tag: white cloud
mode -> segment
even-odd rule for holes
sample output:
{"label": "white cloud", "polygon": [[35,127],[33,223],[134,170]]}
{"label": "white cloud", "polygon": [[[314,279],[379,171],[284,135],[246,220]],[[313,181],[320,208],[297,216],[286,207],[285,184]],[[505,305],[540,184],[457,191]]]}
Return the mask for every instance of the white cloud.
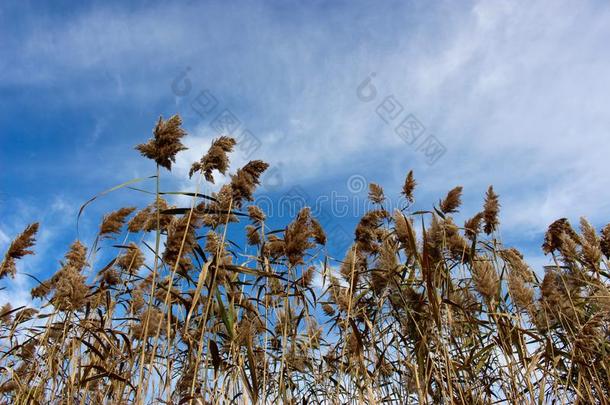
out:
{"label": "white cloud", "polygon": [[9,243],[10,243],[10,239],[2,229],[0,229],[0,246],[3,250],[4,249],[6,245],[7,248]]}
{"label": "white cloud", "polygon": [[5,282],[4,284],[7,284],[6,288],[0,291],[0,305],[10,303],[13,308],[21,307],[22,306],[37,307],[33,302],[30,295],[31,281],[28,277],[18,272],[14,279],[9,279],[9,283]]}

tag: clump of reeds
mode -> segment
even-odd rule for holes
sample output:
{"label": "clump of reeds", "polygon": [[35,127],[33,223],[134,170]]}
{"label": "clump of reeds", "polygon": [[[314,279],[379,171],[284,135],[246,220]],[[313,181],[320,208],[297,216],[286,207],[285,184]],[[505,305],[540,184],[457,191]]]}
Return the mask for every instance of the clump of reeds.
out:
{"label": "clump of reeds", "polygon": [[[281,403],[607,403],[610,392],[610,223],[599,232],[583,218],[578,233],[565,218],[550,224],[541,249],[556,262],[541,274],[530,268],[519,251],[499,243],[499,198],[491,186],[485,195],[482,209],[459,227],[452,216],[460,209],[463,189],[455,186],[432,210],[414,209],[416,180],[412,171],[408,172],[401,193],[407,204],[391,213],[384,208],[389,196],[378,184],[370,184],[369,196],[374,208],[361,217],[354,231],[354,240],[342,259],[335,259],[326,248],[333,243],[309,208],[303,208],[285,228],[273,229],[267,223],[265,212],[251,201],[267,164],[255,159],[233,173],[216,193],[184,192],[195,200],[187,207],[172,207],[163,197],[158,167],[170,170],[186,134],[179,116],[159,120],[149,141],[136,148],[157,164],[157,186],[150,204],[139,209],[123,207],[103,217],[97,236],[90,246],[77,240],[70,246],[56,273],[32,288],[33,306],[13,308],[8,302],[0,307],[0,400],[4,403],[164,403],[168,404]],[[226,175],[236,140],[222,135],[188,173],[214,183],[214,170]],[[19,272],[18,260],[31,253],[39,224],[31,224],[11,243],[0,266],[0,278]],[[248,246],[239,246],[241,231]],[[155,247],[144,241],[155,235]]]}

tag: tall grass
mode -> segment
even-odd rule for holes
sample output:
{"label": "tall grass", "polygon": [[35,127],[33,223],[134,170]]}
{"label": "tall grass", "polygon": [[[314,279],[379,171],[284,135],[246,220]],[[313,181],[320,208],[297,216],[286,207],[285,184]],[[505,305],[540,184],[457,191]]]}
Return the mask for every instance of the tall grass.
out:
{"label": "tall grass", "polygon": [[[0,400],[6,403],[124,404],[129,403],[203,404],[232,403],[428,403],[457,404],[526,403],[607,403],[610,392],[610,291],[609,286],[610,224],[599,233],[583,218],[577,233],[565,218],[550,225],[541,249],[555,260],[540,280],[516,249],[502,246],[497,239],[499,199],[490,186],[482,210],[460,227],[451,217],[460,208],[462,187],[455,187],[431,210],[415,209],[416,180],[409,171],[402,191],[408,205],[389,213],[383,188],[371,183],[369,197],[375,207],[360,218],[353,243],[341,261],[326,254],[324,230],[306,207],[283,229],[269,229],[264,212],[251,201],[266,163],[253,160],[240,169],[216,193],[204,194],[216,171],[226,175],[235,139],[221,136],[192,168],[198,186],[188,207],[171,207],[164,198],[161,173],[171,169],[177,153],[184,149],[180,117],[159,120],[149,141],[136,148],[155,164],[157,186],[149,206],[121,208],[103,217],[97,237],[89,247],[77,240],[68,249],[58,271],[31,290],[35,308],[3,306],[0,310]],[[16,261],[31,253],[39,224],[32,224],[12,242],[0,266],[0,278],[16,275]],[[92,269],[93,255],[110,259]],[[248,247],[233,242],[244,231]],[[153,254],[153,262],[145,260],[145,253]],[[155,245],[145,243],[154,235]]]}

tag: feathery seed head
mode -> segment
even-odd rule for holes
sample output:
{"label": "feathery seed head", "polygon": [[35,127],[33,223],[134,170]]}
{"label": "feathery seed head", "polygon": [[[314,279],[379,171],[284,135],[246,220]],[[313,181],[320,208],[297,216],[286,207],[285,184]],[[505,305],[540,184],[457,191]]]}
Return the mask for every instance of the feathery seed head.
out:
{"label": "feathery seed head", "polygon": [[100,227],[100,231],[99,233],[100,237],[105,237],[110,238],[115,237],[111,234],[120,234],[121,229],[125,222],[127,217],[135,210],[135,207],[126,207],[115,211],[105,216],[104,217]]}
{"label": "feathery seed head", "polygon": [[35,236],[38,230],[39,225],[38,223],[34,223],[27,226],[23,232],[11,243],[8,250],[5,255],[3,260],[0,264],[0,279],[1,279],[8,275],[14,277],[16,270],[16,260],[20,259],[24,256],[34,254],[34,251],[27,249],[35,245]]}
{"label": "feathery seed head", "polygon": [[231,153],[236,143],[236,139],[226,136],[222,136],[219,138],[214,140],[207,153],[203,156],[199,162],[193,163],[189,173],[189,178],[193,176],[194,173],[201,172],[207,181],[214,183],[213,172],[215,170],[225,175],[229,167],[229,162],[228,153]]}
{"label": "feathery seed head", "polygon": [[441,201],[439,207],[442,212],[446,214],[453,213],[457,212],[461,202],[462,186],[457,186],[448,192],[448,193],[444,200]]}
{"label": "feathery seed head", "polygon": [[484,225],[484,231],[487,235],[491,234],[495,230],[496,230],[499,224],[498,216],[500,207],[498,195],[493,191],[493,187],[489,186],[488,190],[487,190],[485,199],[483,215]]}
{"label": "feathery seed head", "polygon": [[144,156],[155,161],[158,165],[171,171],[172,162],[175,162],[175,157],[178,152],[188,149],[181,143],[181,138],[186,135],[186,131],[181,127],[182,121],[179,115],[175,115],[164,121],[160,116],[153,132],[153,137],[147,143],[137,145],[136,149]]}
{"label": "feathery seed head", "polygon": [[602,252],[606,257],[606,258],[610,259],[610,224],[607,224],[602,230],[601,234],[602,234],[600,243],[600,247]]}
{"label": "feathery seed head", "polygon": [[473,263],[472,270],[472,278],[476,289],[484,298],[490,299],[496,296],[499,286],[499,278],[491,262],[487,260],[478,260]]}
{"label": "feathery seed head", "polygon": [[243,200],[253,201],[253,194],[256,188],[260,183],[259,179],[262,173],[268,168],[268,164],[260,160],[249,161],[243,168],[237,170],[236,174],[231,176],[231,187],[233,200],[236,207],[241,207]]}
{"label": "feathery seed head", "polygon": [[405,182],[402,189],[402,193],[407,199],[411,204],[414,200],[413,192],[417,184],[415,180],[414,179],[413,172],[414,171],[410,170],[405,180]]}
{"label": "feathery seed head", "polygon": [[385,198],[383,188],[377,184],[373,183],[369,183],[369,193],[368,197],[370,201],[376,204],[381,204],[384,202]]}

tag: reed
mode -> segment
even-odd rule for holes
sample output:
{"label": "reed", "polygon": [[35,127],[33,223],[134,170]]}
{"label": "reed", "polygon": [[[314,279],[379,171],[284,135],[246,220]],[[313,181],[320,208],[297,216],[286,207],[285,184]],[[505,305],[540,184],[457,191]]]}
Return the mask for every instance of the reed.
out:
{"label": "reed", "polygon": [[[325,244],[333,242],[307,207],[282,229],[269,228],[265,212],[252,201],[267,164],[255,159],[236,171],[216,193],[204,193],[215,172],[227,174],[236,140],[226,136],[218,138],[188,174],[197,178],[197,188],[188,207],[171,207],[164,199],[160,168],[171,170],[176,154],[185,149],[180,140],[187,134],[178,115],[158,121],[149,142],[136,146],[143,156],[154,161],[157,186],[149,206],[120,208],[102,218],[96,239],[90,247],[78,240],[71,244],[54,275],[32,288],[33,307],[12,308],[8,303],[0,308],[0,402],[8,404],[98,404],[155,403],[178,404],[257,403],[422,403],[464,404],[521,403],[609,403],[610,392],[610,223],[599,232],[583,217],[576,231],[566,218],[550,224],[541,249],[557,263],[547,267],[541,280],[516,248],[503,246],[498,238],[500,205],[498,196],[490,185],[481,210],[459,227],[451,216],[461,208],[462,187],[455,187],[431,210],[415,207],[416,180],[410,170],[400,191],[408,204],[392,213],[386,210],[387,195],[381,186],[371,183],[369,195],[373,208],[362,216],[354,231],[354,241],[341,260],[329,255]],[[38,227],[35,222],[14,239],[0,265],[0,278],[7,284],[17,271],[16,262],[32,253]],[[108,259],[93,268],[90,254],[101,250]],[[144,251],[153,251],[154,263],[146,263]],[[243,232],[247,247],[234,242]],[[142,242],[155,234],[155,247]],[[99,244],[109,238],[114,245]]]}

